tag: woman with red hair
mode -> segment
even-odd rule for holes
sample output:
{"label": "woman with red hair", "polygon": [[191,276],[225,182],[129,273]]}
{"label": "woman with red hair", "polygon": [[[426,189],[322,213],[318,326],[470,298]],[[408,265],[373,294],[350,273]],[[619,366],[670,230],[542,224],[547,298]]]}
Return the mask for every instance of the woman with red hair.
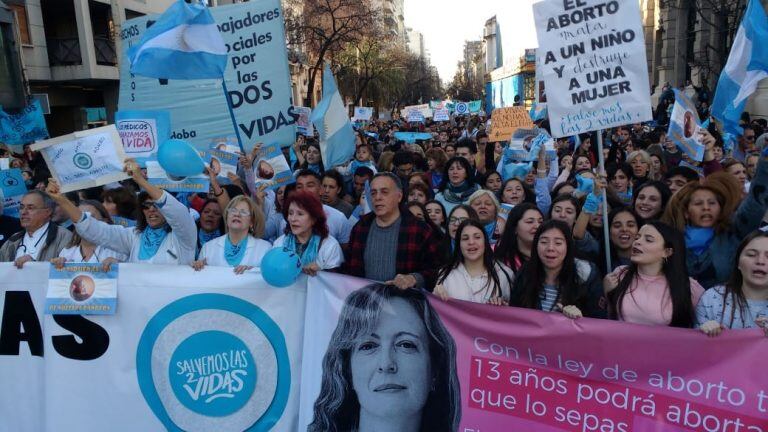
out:
{"label": "woman with red hair", "polygon": [[291,193],[286,199],[283,208],[283,214],[287,224],[283,235],[276,239],[273,245],[275,247],[282,247],[295,253],[300,257],[304,273],[313,276],[320,270],[328,270],[340,267],[343,261],[343,253],[337,240],[329,234],[326,217],[322,204],[314,194],[304,191]]}

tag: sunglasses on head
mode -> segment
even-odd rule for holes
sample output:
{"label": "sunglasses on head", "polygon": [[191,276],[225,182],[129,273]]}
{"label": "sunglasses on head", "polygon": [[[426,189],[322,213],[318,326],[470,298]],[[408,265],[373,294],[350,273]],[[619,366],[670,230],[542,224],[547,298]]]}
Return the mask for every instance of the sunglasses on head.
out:
{"label": "sunglasses on head", "polygon": [[146,201],[141,204],[142,209],[147,210],[154,207],[155,209],[156,207],[156,203],[152,201]]}

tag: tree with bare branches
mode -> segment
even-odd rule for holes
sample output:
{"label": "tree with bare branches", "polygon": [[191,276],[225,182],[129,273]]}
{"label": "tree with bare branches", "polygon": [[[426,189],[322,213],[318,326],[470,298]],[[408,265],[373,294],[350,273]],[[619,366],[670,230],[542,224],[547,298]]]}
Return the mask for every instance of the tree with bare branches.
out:
{"label": "tree with bare branches", "polygon": [[289,43],[300,44],[305,47],[314,64],[309,73],[307,98],[310,103],[314,102],[312,98],[314,85],[325,61],[333,59],[350,46],[357,44],[369,34],[379,20],[380,11],[372,6],[370,1],[352,0],[286,0],[287,3],[294,2],[301,3],[300,7],[285,9],[301,10],[300,14],[286,16],[286,29],[289,36]]}

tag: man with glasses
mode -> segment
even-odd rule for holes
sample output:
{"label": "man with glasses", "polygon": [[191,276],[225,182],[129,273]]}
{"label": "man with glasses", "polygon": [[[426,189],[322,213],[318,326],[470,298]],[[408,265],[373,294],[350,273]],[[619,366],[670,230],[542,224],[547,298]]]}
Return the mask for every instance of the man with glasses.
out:
{"label": "man with glasses", "polygon": [[399,205],[403,196],[402,184],[398,176],[387,172],[375,174],[370,186],[373,211],[360,219],[352,230],[343,273],[396,285],[399,289],[420,288],[432,289],[438,267],[438,247],[436,235],[427,224],[411,215],[410,211],[401,211]]}
{"label": "man with glasses", "polygon": [[759,153],[760,149],[757,148],[756,141],[756,134],[754,129],[749,125],[745,125],[743,128],[743,134],[739,138],[737,149],[734,148],[733,157],[739,161],[744,162],[747,154],[752,153]]}
{"label": "man with glasses", "polygon": [[28,192],[21,200],[20,209],[20,224],[23,230],[12,235],[0,248],[0,262],[13,262],[17,268],[21,269],[25,263],[32,261],[47,261],[58,256],[71,240],[73,234],[50,221],[55,211],[56,204],[46,193],[36,190]]}

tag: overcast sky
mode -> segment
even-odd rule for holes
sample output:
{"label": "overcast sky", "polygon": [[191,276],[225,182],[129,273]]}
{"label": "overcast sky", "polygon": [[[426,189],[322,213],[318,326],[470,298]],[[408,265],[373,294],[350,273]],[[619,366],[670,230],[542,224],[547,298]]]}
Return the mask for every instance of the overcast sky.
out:
{"label": "overcast sky", "polygon": [[463,56],[464,40],[481,40],[485,21],[496,14],[500,27],[505,63],[511,60],[516,62],[525,48],[535,48],[537,44],[531,4],[534,0],[404,0],[405,25],[423,33],[425,40],[425,46],[431,56],[432,65],[436,66],[443,81],[450,81],[455,73],[457,63]]}

